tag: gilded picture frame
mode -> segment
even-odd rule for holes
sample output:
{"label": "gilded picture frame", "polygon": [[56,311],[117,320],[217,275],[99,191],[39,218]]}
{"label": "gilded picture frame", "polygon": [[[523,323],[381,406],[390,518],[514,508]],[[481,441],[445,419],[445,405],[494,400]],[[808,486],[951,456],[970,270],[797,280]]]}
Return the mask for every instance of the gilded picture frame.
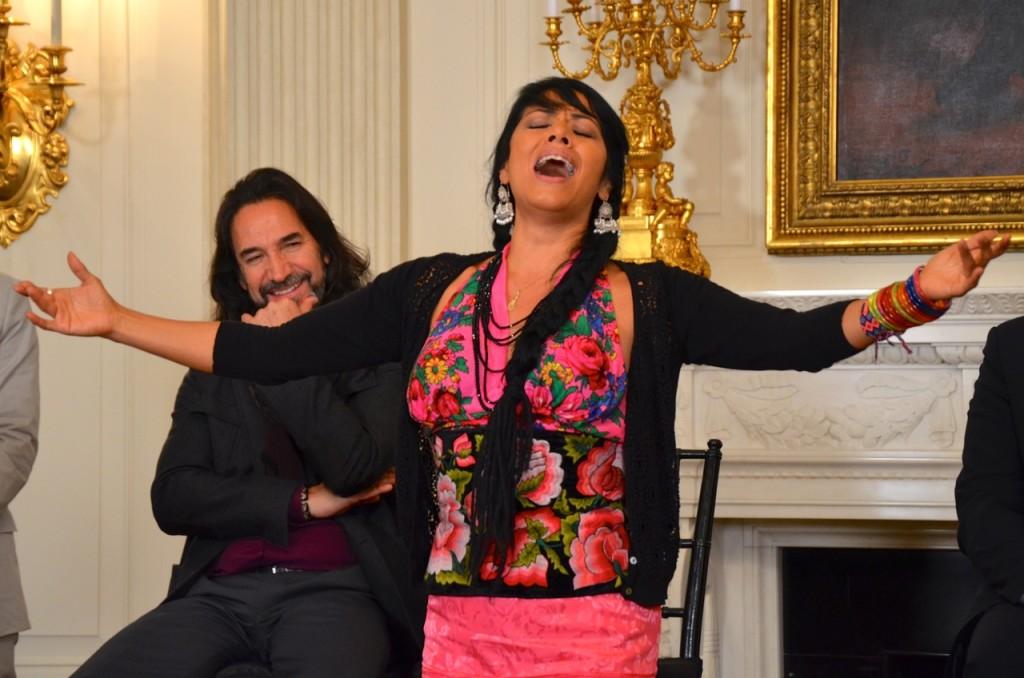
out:
{"label": "gilded picture frame", "polygon": [[[931,251],[979,230],[992,228],[1017,235],[1015,248],[1024,242],[1024,75],[1024,58],[999,51],[1003,34],[1013,43],[1024,23],[1024,5],[1017,0],[983,0],[988,9],[958,0],[768,0],[767,147],[767,250],[773,254],[857,254]],[[959,91],[948,92],[949,83],[961,83]],[[894,45],[879,43],[893,35]]]}

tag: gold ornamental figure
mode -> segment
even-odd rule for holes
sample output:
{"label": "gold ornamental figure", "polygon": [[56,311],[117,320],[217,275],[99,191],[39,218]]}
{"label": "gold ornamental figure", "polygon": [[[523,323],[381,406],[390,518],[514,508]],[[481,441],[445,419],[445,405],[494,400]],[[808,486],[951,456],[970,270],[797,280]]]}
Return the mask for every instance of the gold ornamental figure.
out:
{"label": "gold ornamental figure", "polygon": [[[655,63],[667,79],[676,80],[686,56],[702,70],[716,73],[736,61],[737,48],[744,35],[744,11],[737,8],[737,0],[727,12],[727,30],[720,35],[730,41],[730,51],[720,63],[706,61],[695,36],[716,27],[719,16],[720,0],[594,0],[594,6],[583,5],[583,0],[567,0],[569,6],[559,12],[557,0],[549,0],[546,33],[555,68],[565,76],[581,80],[593,73],[608,81],[615,79],[622,67],[635,67],[636,79],[622,99],[620,110],[630,144],[620,223],[622,229],[617,257],[631,261],[662,261],[709,278],[711,268],[697,245],[697,235],[687,227],[695,206],[690,200],[674,196],[671,186],[675,165],[662,159],[664,152],[675,145],[669,106],[651,75]],[[574,71],[565,67],[560,55],[562,30],[560,13],[572,16],[580,35],[586,40],[587,62],[582,70]],[[706,17],[698,19],[698,4],[706,6]]]}
{"label": "gold ornamental figure", "polygon": [[64,87],[81,84],[64,78],[64,57],[70,48],[54,44],[38,48],[29,43],[24,53],[8,36],[10,26],[22,26],[28,23],[7,16],[11,8],[8,0],[0,0],[0,95],[2,99],[2,126],[0,130],[0,247],[6,248],[31,227],[40,214],[47,212],[50,208],[46,201],[47,197],[55,197],[69,179],[63,168],[67,166],[69,151],[66,139],[58,130],[66,119],[73,102],[64,92]]}

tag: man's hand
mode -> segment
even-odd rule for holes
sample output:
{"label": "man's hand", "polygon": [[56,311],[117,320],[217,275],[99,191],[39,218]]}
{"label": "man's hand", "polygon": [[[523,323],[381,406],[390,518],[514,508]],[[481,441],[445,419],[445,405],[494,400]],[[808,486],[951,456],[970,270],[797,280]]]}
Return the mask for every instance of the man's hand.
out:
{"label": "man's hand", "polygon": [[268,304],[253,314],[243,314],[241,318],[242,322],[267,327],[275,327],[283,324],[311,310],[317,304],[317,298],[311,295],[297,302],[289,298],[277,299],[270,300]]}
{"label": "man's hand", "polygon": [[338,496],[332,492],[322,483],[309,487],[307,503],[310,515],[314,518],[328,518],[343,514],[355,507],[362,504],[377,502],[382,495],[393,490],[395,482],[395,473],[393,469],[385,472],[383,476],[371,487],[357,494],[347,497]]}

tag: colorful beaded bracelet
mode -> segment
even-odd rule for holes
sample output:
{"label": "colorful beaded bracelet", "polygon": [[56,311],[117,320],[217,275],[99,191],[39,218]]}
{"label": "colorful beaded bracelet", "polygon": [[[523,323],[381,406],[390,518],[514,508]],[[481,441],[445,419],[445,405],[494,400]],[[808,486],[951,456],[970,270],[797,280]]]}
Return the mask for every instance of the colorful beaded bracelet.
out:
{"label": "colorful beaded bracelet", "polygon": [[887,340],[894,336],[898,338],[907,329],[927,323],[940,317],[949,309],[951,302],[946,300],[936,302],[927,299],[921,291],[920,282],[921,266],[905,281],[893,283],[874,292],[862,304],[860,316],[861,327],[865,334],[878,341]]}

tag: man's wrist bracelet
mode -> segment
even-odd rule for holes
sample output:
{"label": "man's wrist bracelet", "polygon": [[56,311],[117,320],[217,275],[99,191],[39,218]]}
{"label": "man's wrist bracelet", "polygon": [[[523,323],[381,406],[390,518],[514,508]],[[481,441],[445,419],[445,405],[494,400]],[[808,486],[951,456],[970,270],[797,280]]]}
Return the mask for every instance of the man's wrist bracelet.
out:
{"label": "man's wrist bracelet", "polygon": [[303,518],[306,522],[312,520],[312,516],[309,507],[309,486],[303,486],[300,497],[301,510]]}

